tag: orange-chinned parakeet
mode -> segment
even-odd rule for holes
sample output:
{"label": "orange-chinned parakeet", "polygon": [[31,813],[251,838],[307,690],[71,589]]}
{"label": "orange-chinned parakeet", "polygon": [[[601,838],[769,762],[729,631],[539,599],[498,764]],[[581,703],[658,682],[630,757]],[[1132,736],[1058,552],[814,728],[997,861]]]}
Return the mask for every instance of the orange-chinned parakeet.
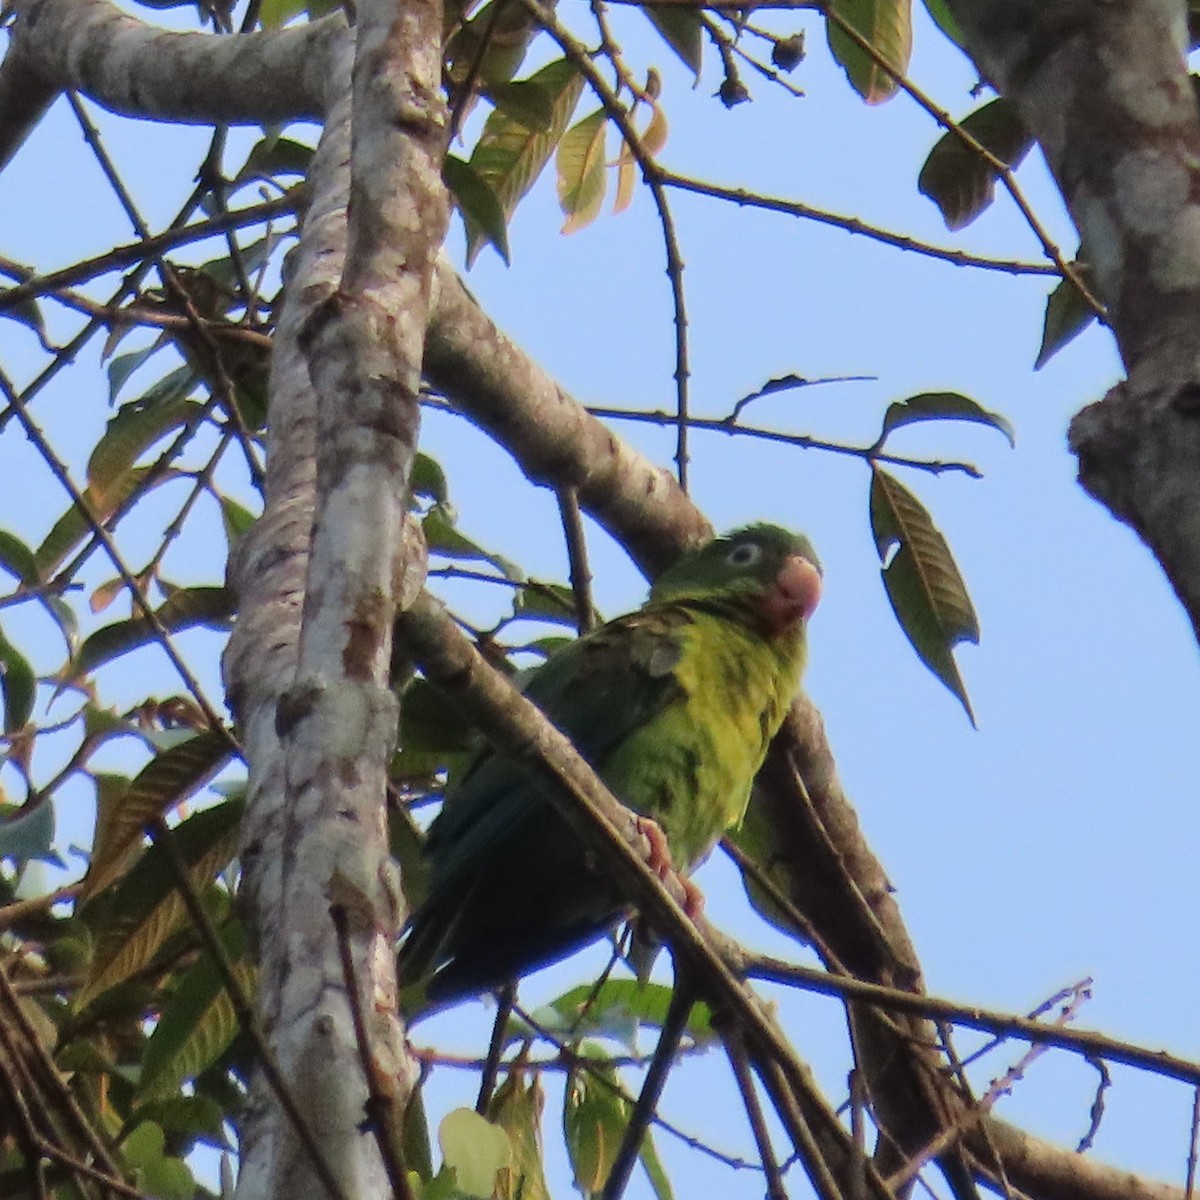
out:
{"label": "orange-chinned parakeet", "polygon": [[[756,773],[798,687],[805,656],[805,626],[820,597],[821,573],[808,539],[761,523],[736,531],[684,556],[657,580],[645,605],[559,649],[531,675],[524,692],[565,732],[618,799],[662,829],[675,867],[686,874],[698,865],[725,831],[742,820]],[[487,749],[469,766],[430,828],[426,849],[431,869],[428,897],[412,918],[399,960],[403,984],[425,980],[427,1001],[440,1004],[499,986],[574,950],[612,926],[629,906],[594,865],[583,843],[547,795],[548,786],[497,750]]]}

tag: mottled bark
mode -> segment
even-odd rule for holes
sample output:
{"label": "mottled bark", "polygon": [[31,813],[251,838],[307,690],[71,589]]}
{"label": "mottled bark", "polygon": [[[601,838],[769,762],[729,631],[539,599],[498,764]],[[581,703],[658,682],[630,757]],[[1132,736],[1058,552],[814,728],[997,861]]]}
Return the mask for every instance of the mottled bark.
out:
{"label": "mottled bark", "polygon": [[1083,486],[1142,537],[1161,563],[1200,636],[1200,300],[1200,117],[1185,60],[1186,17],[1184,0],[1128,0],[1119,4],[1086,0],[950,0],[980,69],[1016,106],[1041,145],[1081,235],[1082,247],[1127,369],[1128,379],[1076,416],[1069,433]]}

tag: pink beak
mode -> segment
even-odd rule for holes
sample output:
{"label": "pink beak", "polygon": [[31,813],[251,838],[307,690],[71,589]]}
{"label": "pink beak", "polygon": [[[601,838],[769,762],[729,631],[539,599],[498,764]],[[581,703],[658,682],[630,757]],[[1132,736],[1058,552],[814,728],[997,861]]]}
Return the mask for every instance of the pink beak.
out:
{"label": "pink beak", "polygon": [[822,585],[821,573],[811,561],[799,555],[793,555],[786,559],[764,599],[763,606],[767,621],[773,631],[780,633],[787,631],[803,620],[807,620],[815,610],[820,600]]}

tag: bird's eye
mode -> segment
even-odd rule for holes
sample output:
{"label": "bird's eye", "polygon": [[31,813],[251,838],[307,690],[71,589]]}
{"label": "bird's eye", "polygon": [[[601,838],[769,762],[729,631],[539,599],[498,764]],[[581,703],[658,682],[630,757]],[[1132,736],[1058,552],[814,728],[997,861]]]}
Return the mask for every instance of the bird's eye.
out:
{"label": "bird's eye", "polygon": [[743,542],[734,546],[727,555],[727,563],[737,567],[748,567],[757,563],[762,556],[762,547],[755,542]]}

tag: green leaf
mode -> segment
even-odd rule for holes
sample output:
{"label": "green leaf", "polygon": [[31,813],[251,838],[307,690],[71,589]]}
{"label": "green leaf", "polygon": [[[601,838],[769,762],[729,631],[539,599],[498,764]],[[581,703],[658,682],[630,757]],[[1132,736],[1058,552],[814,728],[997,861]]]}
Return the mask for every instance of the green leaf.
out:
{"label": "green leaf", "polygon": [[[535,132],[498,110],[491,112],[471,156],[470,164],[496,195],[507,221],[541,173],[570,120],[583,89],[583,80],[576,67],[567,59],[560,59],[539,70],[528,82],[542,87],[550,98],[553,119],[549,130]],[[484,232],[464,215],[468,243],[467,264],[474,261],[487,238]]]}
{"label": "green leaf", "polygon": [[608,114],[601,108],[581,120],[561,138],[556,157],[558,194],[560,206],[567,219],[561,231],[565,234],[574,232],[591,223],[601,211],[606,187],[605,140]]}
{"label": "green leaf", "polygon": [[640,9],[666,42],[698,79],[702,68],[704,43],[703,17],[698,8],[653,6]]}
{"label": "green leaf", "polygon": [[164,399],[148,404],[141,400],[123,405],[109,421],[103,434],[93,450],[88,462],[87,475],[89,486],[102,493],[118,482],[144,452],[170,432],[200,418],[204,410],[203,405],[176,392],[167,394]]}
{"label": "green leaf", "polygon": [[273,135],[261,139],[253,148],[233,181],[239,183],[256,178],[273,179],[281,175],[294,175],[305,176],[309,169],[314,151],[313,147],[289,138]]}
{"label": "green leaf", "polygon": [[[832,13],[843,20],[877,51],[880,58],[898,74],[907,72],[912,45],[911,0],[832,0],[830,7]],[[880,103],[890,98],[898,88],[896,81],[873,57],[827,16],[826,26],[829,45],[834,58],[844,69],[851,84],[868,104]]]}
{"label": "green leaf", "polygon": [[548,133],[554,124],[554,96],[547,88],[532,80],[517,81],[497,81],[489,84],[482,90],[497,110],[532,132]]}
{"label": "green leaf", "polygon": [[0,530],[0,566],[16,578],[20,583],[30,586],[36,585],[39,579],[36,557],[33,551],[17,536],[5,530]]}
{"label": "green leaf", "polygon": [[49,797],[45,797],[35,804],[16,810],[17,815],[0,818],[0,858],[11,858],[20,865],[30,860],[60,862],[59,858],[51,849],[55,834],[55,815],[53,803]]}
{"label": "green leaf", "polygon": [[261,25],[264,29],[274,29],[282,26],[305,10],[306,6],[306,0],[263,0],[261,5],[259,18]]}
{"label": "green leaf", "polygon": [[965,45],[961,30],[946,0],[924,0],[925,7],[935,23],[948,38],[962,49]]}
{"label": "green leaf", "polygon": [[181,1136],[188,1141],[188,1154],[196,1141],[204,1141],[216,1147],[228,1146],[223,1124],[225,1111],[213,1098],[197,1095],[176,1095],[165,1099],[138,1105],[134,1120],[152,1120],[177,1142]]}
{"label": "green leaf", "polygon": [[923,421],[945,419],[981,423],[995,428],[1005,436],[1011,446],[1015,446],[1015,432],[1010,422],[1001,414],[987,410],[969,397],[954,392],[935,392],[919,394],[891,404],[885,413],[878,443],[880,447],[891,431],[902,426]]}
{"label": "green leaf", "polygon": [[[1051,357],[1082,332],[1096,319],[1096,311],[1070,279],[1063,278],[1047,298],[1041,346],[1033,369],[1041,369]],[[1073,265],[1087,284],[1089,276],[1088,267],[1077,259]]]}
{"label": "green leaf", "polygon": [[0,631],[0,690],[3,694],[4,722],[4,732],[12,734],[24,728],[31,715],[36,695],[36,675],[28,660]]}
{"label": "green leaf", "polygon": [[498,1171],[509,1167],[512,1160],[512,1148],[506,1131],[468,1108],[459,1108],[448,1113],[439,1126],[438,1139],[446,1166],[454,1169],[458,1188],[468,1195],[487,1200],[492,1196]]}
{"label": "green leaf", "polygon": [[443,179],[465,220],[469,220],[497,250],[506,265],[510,263],[505,213],[492,187],[470,164],[450,154],[446,154],[443,161]]}
{"label": "green leaf", "polygon": [[576,625],[578,617],[574,593],[570,587],[560,584],[530,580],[515,594],[513,608],[513,619],[526,619],[544,621],[572,626]]}
{"label": "green leaf", "polygon": [[229,740],[216,730],[195,734],[158,754],[124,788],[104,788],[98,794],[97,823],[91,860],[82,893],[84,899],[94,896],[121,875],[127,864],[130,851],[140,846],[146,826],[192,796],[219,772],[232,756]]}
{"label": "green leaf", "polygon": [[487,1118],[506,1131],[513,1154],[507,1169],[500,1174],[495,1193],[495,1200],[550,1200],[550,1192],[544,1175],[541,1126],[544,1098],[539,1075],[534,1071],[527,1084],[524,1070],[509,1070],[504,1081],[494,1094],[488,1107]]}
{"label": "green leaf", "polygon": [[501,556],[488,552],[456,529],[443,506],[436,505],[423,517],[422,526],[429,552],[453,559],[486,561],[496,566],[508,579],[520,579],[522,574],[520,567]]}
{"label": "green leaf", "polygon": [[874,465],[870,493],[870,522],[880,560],[885,588],[898,621],[922,661],[962,703],[973,725],[975,721],[968,696],[951,651],[962,641],[979,642],[978,621],[963,580],[943,535],[936,529],[929,514],[913,494],[890,475]]}
{"label": "green leaf", "polygon": [[[84,910],[84,918],[97,934],[97,945],[86,982],[75,998],[75,1011],[81,1011],[105,992],[137,974],[150,963],[167,938],[187,923],[187,910],[179,894],[174,873],[160,848],[152,845],[115,887],[90,901]],[[244,805],[233,800],[195,813],[172,831],[174,846],[186,864],[193,886],[202,893],[234,857]]]}
{"label": "green leaf", "polygon": [[[178,589],[154,612],[158,622],[169,633],[198,626],[222,630],[227,629],[234,610],[234,596],[228,588],[213,586],[198,586]],[[160,635],[154,625],[145,617],[135,617],[102,627],[87,638],[63,673],[63,681],[75,681],[102,665],[133,650],[158,640]]]}
{"label": "green leaf", "polygon": [[565,1139],[577,1187],[588,1197],[600,1192],[607,1181],[619,1149],[632,1106],[620,1087],[615,1069],[604,1059],[593,1058],[587,1068],[572,1069],[568,1075],[563,1114]]}
{"label": "green leaf", "polygon": [[[986,161],[952,131],[946,131],[934,146],[921,169],[918,179],[918,190],[937,204],[947,227],[952,230],[960,229],[978,217],[994,201],[996,173]],[[1018,166],[1034,143],[1024,126],[1015,105],[1005,98],[997,98],[977,109],[960,122],[960,127],[1009,168]]]}
{"label": "green leaf", "polygon": [[152,355],[164,347],[161,339],[157,339],[149,345],[138,350],[113,358],[108,366],[109,388],[109,404],[113,404],[122,387],[131,375]]}
{"label": "green leaf", "polygon": [[[137,1090],[139,1100],[162,1099],[176,1094],[183,1083],[196,1077],[221,1056],[238,1034],[240,1026],[233,1003],[224,985],[222,977],[210,956],[204,954],[178,981],[145,1048]],[[241,925],[235,921],[222,930],[220,939],[240,984],[246,993],[253,994],[255,976],[253,967],[246,957],[245,936]]]}
{"label": "green leaf", "polygon": [[652,1131],[648,1128],[645,1133],[639,1157],[649,1179],[657,1200],[674,1200],[674,1193],[653,1141]]}
{"label": "green leaf", "polygon": [[[550,1012],[557,1018],[549,1022],[553,1029],[573,1037],[584,1035],[612,1037],[636,1050],[629,1035],[630,1027],[635,1031],[643,1026],[660,1029],[666,1018],[673,992],[670,986],[633,979],[610,979],[598,988],[589,984],[570,989],[539,1011],[539,1024],[546,1025],[540,1018]],[[706,1004],[698,1003],[693,1006],[685,1029],[688,1036],[697,1044],[712,1044],[716,1036],[711,1024],[711,1013]]]}
{"label": "green leaf", "polygon": [[223,494],[219,497],[223,526],[227,540],[231,548],[253,525],[257,518],[255,514],[231,497]]}
{"label": "green leaf", "polygon": [[[81,542],[92,533],[92,526],[84,512],[73,503],[54,525],[35,553],[39,574],[44,578],[50,575]],[[133,467],[103,491],[90,487],[83,489],[82,497],[97,521],[103,524],[131,496],[141,487],[150,468]],[[175,477],[172,471],[164,471],[157,476],[153,484],[154,488]]]}
{"label": "green leaf", "polygon": [[448,483],[443,469],[436,459],[419,450],[414,457],[409,483],[412,495],[429,499],[440,505],[447,505],[449,500]]}
{"label": "green leaf", "polygon": [[164,1131],[153,1122],[144,1121],[122,1142],[121,1151],[126,1162],[133,1168],[135,1181],[139,1190],[160,1200],[193,1200],[196,1194],[196,1182],[185,1162],[166,1153]]}

